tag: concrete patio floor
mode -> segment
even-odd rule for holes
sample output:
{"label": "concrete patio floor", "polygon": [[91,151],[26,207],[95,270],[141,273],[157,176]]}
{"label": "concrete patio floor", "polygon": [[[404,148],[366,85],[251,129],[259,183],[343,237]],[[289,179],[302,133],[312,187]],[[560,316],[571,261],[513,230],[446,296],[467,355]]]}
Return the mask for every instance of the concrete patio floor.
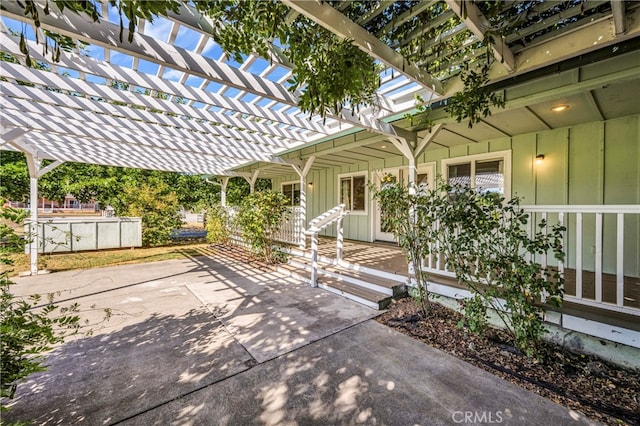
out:
{"label": "concrete patio floor", "polygon": [[[3,415],[3,421],[30,420],[35,424],[62,425],[81,423],[91,425],[128,424],[147,425],[360,424],[419,425],[460,424],[500,424],[529,425],[596,424],[580,415],[411,338],[398,333],[372,320],[379,312],[273,272],[261,270],[228,258],[187,257],[183,260],[64,272],[16,279],[15,292],[24,294],[56,292],[61,305],[78,302],[94,334],[74,337],[48,355],[49,370],[33,376],[19,387],[11,410]],[[113,316],[108,322],[103,322],[103,308],[112,308]]]}

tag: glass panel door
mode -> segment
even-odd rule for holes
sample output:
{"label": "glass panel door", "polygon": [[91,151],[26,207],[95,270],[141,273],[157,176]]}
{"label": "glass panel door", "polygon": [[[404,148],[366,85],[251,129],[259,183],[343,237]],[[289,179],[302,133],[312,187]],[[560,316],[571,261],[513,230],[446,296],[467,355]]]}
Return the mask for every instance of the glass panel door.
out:
{"label": "glass panel door", "polygon": [[[387,213],[379,205],[376,200],[375,210],[374,240],[394,242],[395,240],[392,230],[389,226],[387,220]],[[379,189],[383,179],[389,181],[390,176],[394,178],[396,182],[400,182],[401,178],[400,169],[387,169],[382,171],[374,172],[374,183]]]}

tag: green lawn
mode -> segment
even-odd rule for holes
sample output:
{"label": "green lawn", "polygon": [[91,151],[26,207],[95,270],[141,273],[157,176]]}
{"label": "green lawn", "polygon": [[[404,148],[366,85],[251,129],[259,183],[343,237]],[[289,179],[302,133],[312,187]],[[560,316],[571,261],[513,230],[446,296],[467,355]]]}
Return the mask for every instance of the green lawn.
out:
{"label": "green lawn", "polygon": [[[39,267],[53,272],[76,269],[83,269],[126,264],[143,263],[173,259],[178,259],[212,254],[207,243],[200,243],[182,244],[150,248],[143,248],[108,250],[74,253],[62,253],[39,256]],[[14,262],[12,276],[29,270],[29,256],[24,254],[11,255]]]}

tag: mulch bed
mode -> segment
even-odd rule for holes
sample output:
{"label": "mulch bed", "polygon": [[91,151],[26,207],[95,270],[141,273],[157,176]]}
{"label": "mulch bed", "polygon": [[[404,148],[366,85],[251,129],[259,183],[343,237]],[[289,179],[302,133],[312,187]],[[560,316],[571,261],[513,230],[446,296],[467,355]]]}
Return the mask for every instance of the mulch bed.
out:
{"label": "mulch bed", "polygon": [[640,372],[622,368],[593,356],[573,353],[557,345],[543,343],[541,360],[528,358],[507,343],[507,335],[499,330],[491,330],[484,336],[475,336],[458,327],[462,314],[433,302],[427,319],[422,318],[417,304],[410,298],[396,300],[390,305],[387,311],[377,318],[379,322],[484,369],[513,383],[532,391],[560,404],[583,413],[594,420],[613,425],[625,424],[640,425]]}

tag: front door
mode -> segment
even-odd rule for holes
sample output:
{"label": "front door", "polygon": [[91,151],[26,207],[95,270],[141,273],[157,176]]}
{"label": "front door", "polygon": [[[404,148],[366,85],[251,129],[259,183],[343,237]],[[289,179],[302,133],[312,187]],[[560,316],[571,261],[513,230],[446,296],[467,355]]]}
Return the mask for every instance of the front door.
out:
{"label": "front door", "polygon": [[[385,212],[380,207],[376,199],[374,209],[375,213],[374,218],[374,240],[381,241],[395,242],[396,240],[390,229],[384,225]],[[373,172],[373,180],[376,187],[379,188],[383,180],[395,179],[395,181],[407,186],[407,180],[408,170],[405,166],[404,168],[386,169]],[[435,166],[434,162],[418,165],[417,171],[416,184],[421,188],[432,188],[434,184]]]}
{"label": "front door", "polygon": [[[384,226],[384,220],[387,214],[384,210],[380,208],[379,204],[376,199],[375,205],[374,230],[374,239],[380,241],[395,242],[395,237],[389,228]],[[397,168],[395,169],[387,169],[379,171],[375,171],[373,174],[374,185],[379,189],[384,179],[395,179],[396,182],[401,182],[402,176],[401,169]]]}

